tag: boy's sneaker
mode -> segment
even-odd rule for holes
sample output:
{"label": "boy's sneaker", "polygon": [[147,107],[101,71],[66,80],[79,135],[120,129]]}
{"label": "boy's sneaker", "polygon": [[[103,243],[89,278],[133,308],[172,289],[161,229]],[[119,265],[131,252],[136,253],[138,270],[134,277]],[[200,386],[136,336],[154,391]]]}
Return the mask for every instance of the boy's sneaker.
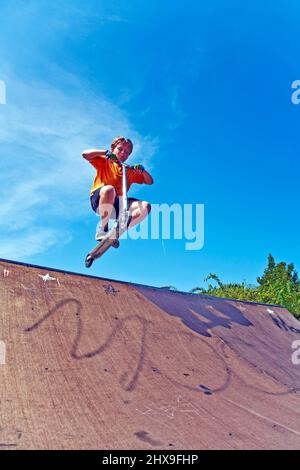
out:
{"label": "boy's sneaker", "polygon": [[95,239],[100,242],[108,233],[108,229],[105,230],[100,224],[98,224],[96,230],[96,232]]}
{"label": "boy's sneaker", "polygon": [[[99,222],[96,229],[96,233],[95,238],[98,242],[101,242],[103,238],[107,236],[109,229],[108,231],[108,226],[104,228],[102,227],[100,223]],[[120,244],[119,240],[117,238],[112,245],[114,248],[118,248]],[[116,228],[117,224],[117,221],[114,221],[113,228]]]}

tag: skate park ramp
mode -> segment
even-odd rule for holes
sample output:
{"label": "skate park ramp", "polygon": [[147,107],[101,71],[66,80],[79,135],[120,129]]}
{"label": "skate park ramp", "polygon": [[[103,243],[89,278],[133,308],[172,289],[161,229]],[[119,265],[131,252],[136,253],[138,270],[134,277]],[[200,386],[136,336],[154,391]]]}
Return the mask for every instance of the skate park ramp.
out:
{"label": "skate park ramp", "polygon": [[292,362],[293,343],[300,339],[300,324],[285,308],[171,291],[0,260],[0,449],[168,449],[300,449],[300,366]]}

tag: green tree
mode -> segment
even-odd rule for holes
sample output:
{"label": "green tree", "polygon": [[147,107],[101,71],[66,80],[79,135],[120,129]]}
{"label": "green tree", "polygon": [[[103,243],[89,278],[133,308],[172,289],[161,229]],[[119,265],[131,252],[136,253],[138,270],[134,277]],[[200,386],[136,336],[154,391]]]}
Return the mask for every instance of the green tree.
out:
{"label": "green tree", "polygon": [[275,303],[283,306],[293,313],[298,316],[300,315],[300,285],[298,276],[293,263],[287,265],[284,261],[276,264],[272,255],[269,255],[267,268],[266,268],[262,277],[258,277],[257,280],[259,286],[257,290],[260,301],[267,303]]}

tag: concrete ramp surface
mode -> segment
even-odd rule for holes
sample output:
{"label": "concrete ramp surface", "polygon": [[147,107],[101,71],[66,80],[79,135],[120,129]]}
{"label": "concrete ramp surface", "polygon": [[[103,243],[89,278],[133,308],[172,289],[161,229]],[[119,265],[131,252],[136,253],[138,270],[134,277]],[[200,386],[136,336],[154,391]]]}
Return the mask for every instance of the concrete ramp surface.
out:
{"label": "concrete ramp surface", "polygon": [[284,449],[300,449],[300,366],[292,362],[293,342],[300,339],[300,323],[283,308],[170,291],[59,271],[1,260],[0,268],[0,449]]}

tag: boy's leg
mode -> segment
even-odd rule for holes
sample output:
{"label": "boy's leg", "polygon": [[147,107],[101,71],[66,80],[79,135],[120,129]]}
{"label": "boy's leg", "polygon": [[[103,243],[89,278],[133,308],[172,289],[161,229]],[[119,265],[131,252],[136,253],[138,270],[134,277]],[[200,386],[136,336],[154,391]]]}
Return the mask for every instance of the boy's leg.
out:
{"label": "boy's leg", "polygon": [[100,193],[98,209],[98,213],[101,218],[101,222],[100,225],[102,230],[107,231],[108,225],[108,223],[114,209],[114,203],[116,194],[115,191],[114,187],[109,185],[108,185],[101,187]]}
{"label": "boy's leg", "polygon": [[138,199],[129,198],[128,201],[128,209],[131,215],[131,221],[129,225],[129,229],[137,224],[138,224],[147,217],[151,210],[151,206],[149,202],[137,200]]}

